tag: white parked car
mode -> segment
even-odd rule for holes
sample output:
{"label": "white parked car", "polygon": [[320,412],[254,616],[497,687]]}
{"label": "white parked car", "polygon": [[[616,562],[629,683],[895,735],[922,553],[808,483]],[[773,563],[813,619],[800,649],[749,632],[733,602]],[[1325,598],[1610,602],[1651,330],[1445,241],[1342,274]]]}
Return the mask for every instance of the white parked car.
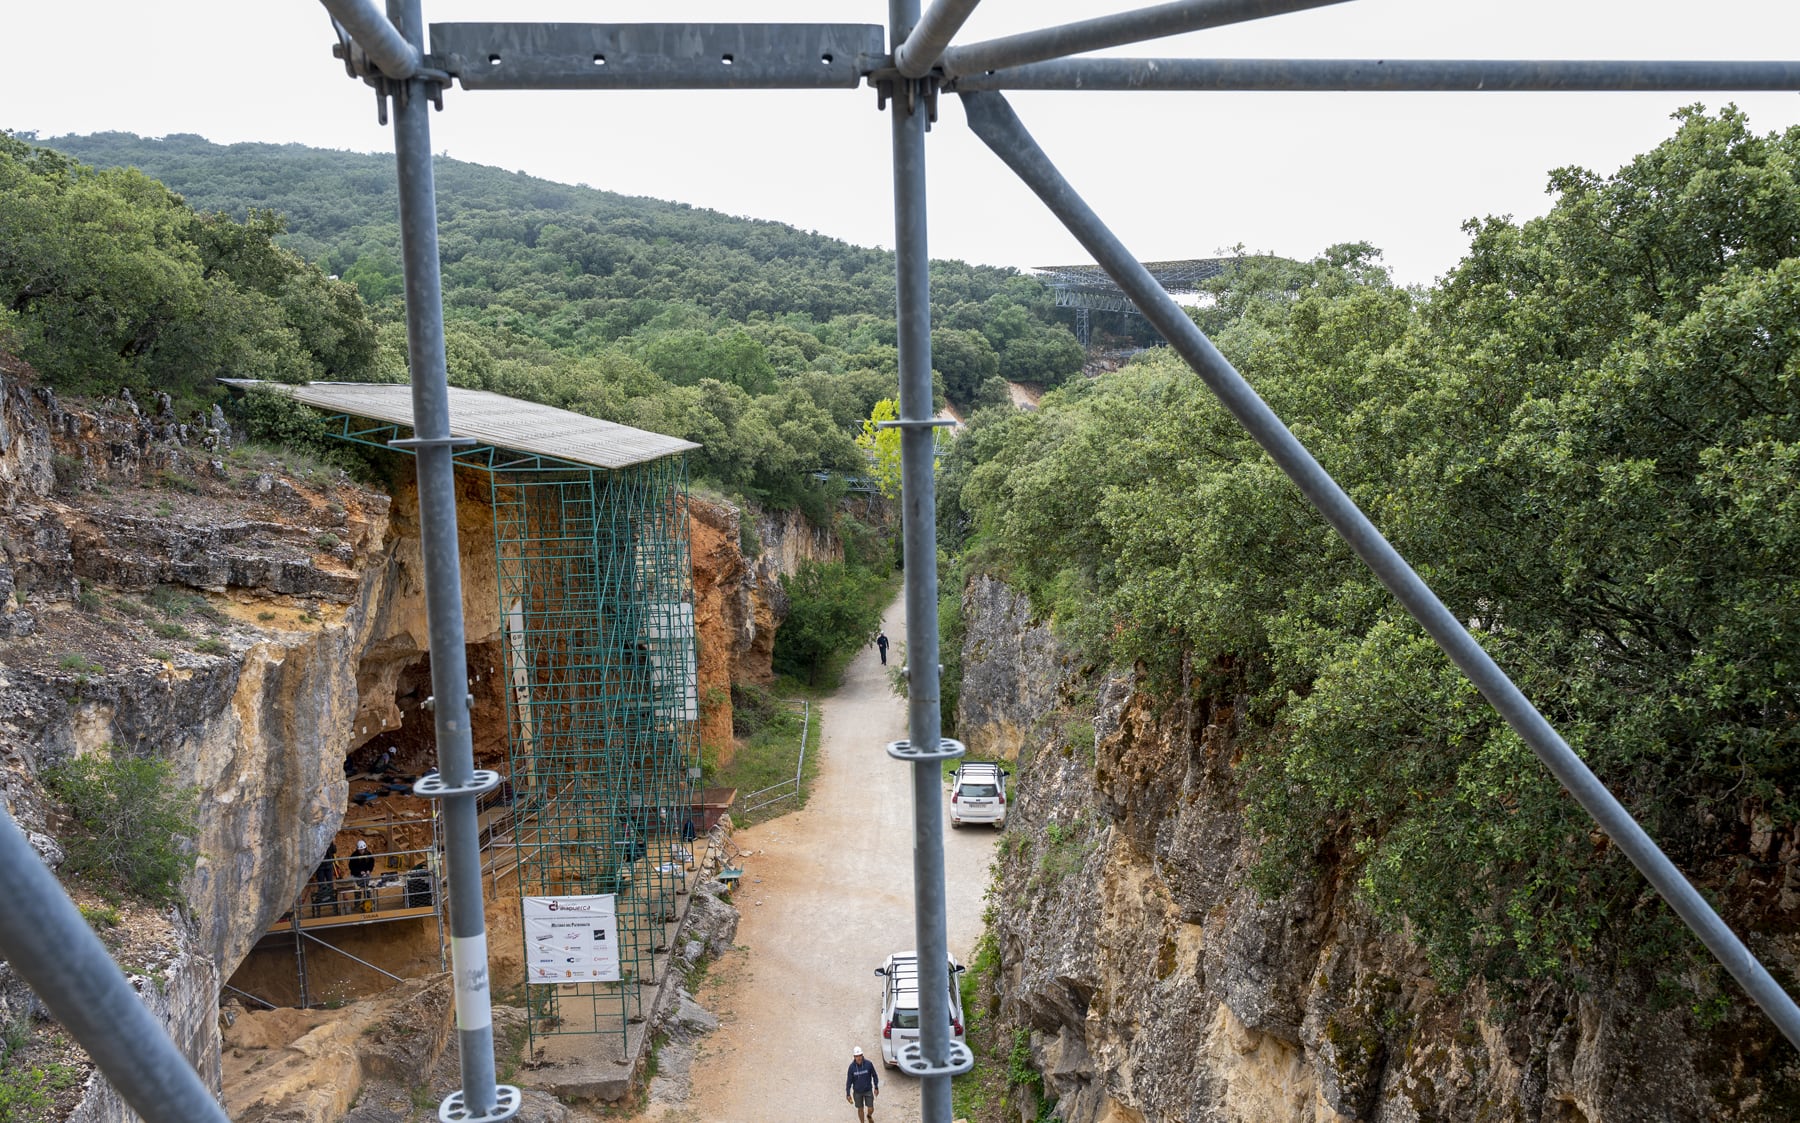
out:
{"label": "white parked car", "polygon": [[952,828],[959,828],[965,823],[992,824],[997,830],[1004,827],[1006,816],[1006,771],[997,764],[985,762],[965,762],[953,773],[950,800],[950,821]]}
{"label": "white parked car", "polygon": [[[900,1053],[907,1043],[918,1039],[920,1022],[917,954],[911,950],[893,953],[875,973],[884,977],[882,996],[880,1049],[883,1061],[890,1068],[898,1067]],[[948,962],[948,998],[953,1042],[964,1042],[964,1024],[958,976],[965,968],[952,957]]]}

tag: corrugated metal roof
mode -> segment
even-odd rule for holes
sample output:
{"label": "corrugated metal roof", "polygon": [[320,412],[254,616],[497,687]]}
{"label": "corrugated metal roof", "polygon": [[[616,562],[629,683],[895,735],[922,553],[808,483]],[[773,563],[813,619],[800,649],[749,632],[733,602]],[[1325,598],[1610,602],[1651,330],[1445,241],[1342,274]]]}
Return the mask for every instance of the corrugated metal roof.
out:
{"label": "corrugated metal roof", "polygon": [[[699,444],[543,405],[527,402],[488,392],[448,388],[451,435],[521,452],[538,454],[607,469],[621,469],[700,448]],[[259,386],[289,394],[306,404],[328,411],[411,426],[413,422],[411,387],[405,384],[321,382],[297,385],[238,379],[220,379],[223,383],[244,388]]]}

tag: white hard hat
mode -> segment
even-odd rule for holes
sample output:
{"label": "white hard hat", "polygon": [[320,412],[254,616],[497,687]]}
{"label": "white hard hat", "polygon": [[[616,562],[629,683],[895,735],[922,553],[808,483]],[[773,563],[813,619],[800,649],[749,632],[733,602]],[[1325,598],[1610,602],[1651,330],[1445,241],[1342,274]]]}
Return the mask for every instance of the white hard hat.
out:
{"label": "white hard hat", "polygon": [[367,850],[368,846],[366,841],[362,840],[358,840],[355,848],[358,850]]}
{"label": "white hard hat", "polygon": [[853,1047],[853,1056],[859,1057],[863,1055],[863,1049],[859,1046]]}

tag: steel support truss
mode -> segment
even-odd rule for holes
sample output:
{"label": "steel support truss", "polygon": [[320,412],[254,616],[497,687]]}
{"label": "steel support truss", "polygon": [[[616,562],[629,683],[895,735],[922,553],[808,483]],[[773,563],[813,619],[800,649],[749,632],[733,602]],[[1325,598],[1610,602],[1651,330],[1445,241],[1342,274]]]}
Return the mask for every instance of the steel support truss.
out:
{"label": "steel support truss", "polygon": [[[433,24],[428,51],[418,0],[322,0],[340,36],[338,52],[350,73],[376,87],[382,118],[395,106],[407,289],[435,687],[447,695],[464,669],[451,472],[456,454],[445,423],[443,345],[428,131],[422,114],[453,81],[467,89],[877,88],[893,129],[903,456],[910,737],[888,751],[914,768],[916,930],[926,1004],[944,995],[944,891],[937,761],[962,750],[940,736],[930,395],[923,137],[942,89],[962,95],[974,131],[1042,198],[1525,740],[1792,1042],[1800,1046],[1800,1010],[1474,640],[1060,176],[997,92],[1008,89],[1219,90],[1800,90],[1800,62],[1243,60],[1069,59],[1069,55],[1330,5],[1342,0],[1185,0],[985,42],[951,43],[977,0],[938,0],[922,14],[918,0],[889,0],[887,33],[878,25],[684,24]],[[143,1117],[153,1123],[223,1118],[203,1086],[153,1022],[9,816],[0,817],[0,948]],[[482,781],[463,758],[467,710],[439,709],[440,748],[453,747],[443,784],[463,1087],[439,1108],[445,1123],[488,1123],[517,1113],[517,1091],[494,1085],[473,812]],[[922,1110],[927,1123],[950,1123],[948,1076],[965,1065],[926,1008],[919,1056],[908,1062],[923,1078]],[[585,525],[557,493],[525,497],[522,508]],[[530,529],[517,542],[558,542],[567,535]],[[556,657],[569,666],[586,656],[571,645]]]}

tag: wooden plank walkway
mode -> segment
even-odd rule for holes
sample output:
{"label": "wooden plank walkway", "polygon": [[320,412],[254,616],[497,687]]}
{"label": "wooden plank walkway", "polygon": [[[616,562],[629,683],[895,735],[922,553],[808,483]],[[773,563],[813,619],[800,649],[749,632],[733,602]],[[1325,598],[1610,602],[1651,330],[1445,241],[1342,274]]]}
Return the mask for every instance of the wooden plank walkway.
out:
{"label": "wooden plank walkway", "polygon": [[[433,906],[425,906],[380,909],[367,912],[347,911],[341,914],[326,913],[316,916],[301,916],[300,921],[301,930],[338,927],[423,917],[431,917],[434,913]],[[293,918],[291,914],[278,921],[267,931],[266,936],[291,935],[293,928]]]}

